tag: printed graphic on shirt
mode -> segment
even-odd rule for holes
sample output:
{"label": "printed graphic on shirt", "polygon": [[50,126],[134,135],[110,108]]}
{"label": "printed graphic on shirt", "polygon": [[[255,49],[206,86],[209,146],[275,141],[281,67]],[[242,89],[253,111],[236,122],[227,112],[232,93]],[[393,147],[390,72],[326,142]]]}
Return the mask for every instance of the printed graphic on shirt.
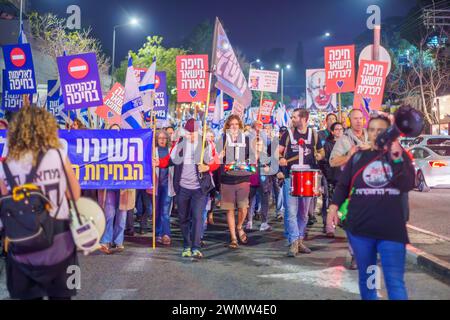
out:
{"label": "printed graphic on shirt", "polygon": [[387,185],[393,176],[393,172],[391,167],[388,163],[384,163],[384,170],[383,167],[383,162],[379,161],[375,161],[365,168],[363,172],[363,179],[365,183],[369,186],[373,188],[381,188]]}

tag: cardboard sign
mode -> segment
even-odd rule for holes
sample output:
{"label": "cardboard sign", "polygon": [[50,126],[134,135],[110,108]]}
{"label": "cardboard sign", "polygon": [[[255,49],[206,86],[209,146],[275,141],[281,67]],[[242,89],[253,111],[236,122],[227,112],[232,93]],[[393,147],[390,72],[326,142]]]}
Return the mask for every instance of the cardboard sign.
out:
{"label": "cardboard sign", "polygon": [[1,109],[5,111],[18,112],[23,105],[23,96],[19,94],[10,94],[7,88],[8,77],[8,73],[7,70],[3,70],[3,79],[2,86],[3,84],[2,97],[2,102]]}
{"label": "cardboard sign", "polygon": [[5,87],[9,94],[33,94],[37,92],[36,80],[30,44],[16,44],[14,45],[7,45],[3,46],[3,51],[7,76],[3,79],[7,79]]}
{"label": "cardboard sign", "polygon": [[155,115],[156,119],[161,120],[166,120],[168,115],[168,98],[167,89],[166,72],[156,72],[155,77],[155,86],[154,107]]}
{"label": "cardboard sign", "polygon": [[326,88],[326,80],[325,69],[306,69],[306,109],[311,111],[324,112],[335,112],[337,108],[336,105],[336,94],[328,94]]}
{"label": "cardboard sign", "polygon": [[103,105],[103,100],[101,86],[95,52],[77,55],[57,57],[57,61],[63,97],[64,97],[64,101],[65,109],[77,109]]}
{"label": "cardboard sign", "polygon": [[123,86],[119,83],[115,83],[113,87],[104,99],[104,104],[96,109],[96,113],[99,117],[103,119],[110,125],[115,123],[120,124],[122,120],[121,119],[121,112],[123,104],[125,91]]}
{"label": "cardboard sign", "polygon": [[279,72],[275,71],[262,70],[254,69],[250,69],[249,80],[249,86],[250,90],[258,91],[267,92],[277,93],[278,89]]}
{"label": "cardboard sign", "polygon": [[262,104],[259,109],[259,120],[263,122],[264,124],[268,124],[272,122],[272,114],[273,110],[276,105],[276,100],[272,100],[262,99]]}
{"label": "cardboard sign", "polygon": [[380,110],[382,103],[388,67],[388,63],[381,61],[374,61],[362,60],[359,69],[355,91],[353,107],[363,109],[368,115],[373,110]]}
{"label": "cardboard sign", "polygon": [[206,102],[208,91],[208,76],[207,72],[208,68],[208,55],[185,55],[176,57],[177,69],[177,102]]}
{"label": "cardboard sign", "polygon": [[349,45],[347,46],[325,47],[325,56],[326,90],[327,94],[335,93],[350,92],[354,91],[355,75],[355,45]]}

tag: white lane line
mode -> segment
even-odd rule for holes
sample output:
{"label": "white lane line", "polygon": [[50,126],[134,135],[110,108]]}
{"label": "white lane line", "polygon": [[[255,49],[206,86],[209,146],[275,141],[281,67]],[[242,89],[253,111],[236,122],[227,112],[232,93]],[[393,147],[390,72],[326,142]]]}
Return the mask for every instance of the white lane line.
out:
{"label": "white lane line", "polygon": [[421,228],[419,228],[410,224],[407,224],[407,227],[413,230],[433,236],[442,240],[450,242],[450,238],[432,232]]}
{"label": "white lane line", "polygon": [[288,272],[285,273],[260,275],[261,278],[272,278],[281,279],[287,281],[295,281],[326,288],[333,288],[352,293],[359,294],[359,290],[357,273],[353,271],[348,270],[343,266],[339,266],[322,269],[286,264],[270,259],[256,259],[255,262],[260,263],[282,269]]}

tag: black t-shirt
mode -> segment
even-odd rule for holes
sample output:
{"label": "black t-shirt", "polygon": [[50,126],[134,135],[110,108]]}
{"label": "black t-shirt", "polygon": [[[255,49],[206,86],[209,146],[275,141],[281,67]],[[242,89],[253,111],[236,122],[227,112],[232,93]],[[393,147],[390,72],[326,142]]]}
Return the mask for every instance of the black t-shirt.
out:
{"label": "black t-shirt", "polygon": [[[316,134],[314,134],[313,129],[309,128],[305,134],[301,134],[297,129],[291,129],[292,131],[293,138],[296,142],[292,143],[291,138],[288,130],[284,133],[280,140],[280,146],[285,147],[284,155],[283,157],[288,160],[298,155],[299,151],[298,147],[299,147],[298,141],[302,138],[305,142],[304,149],[304,164],[309,165],[313,168],[318,168],[314,153],[315,148],[318,152],[322,148],[321,143]],[[298,164],[298,157],[296,160],[288,161],[288,167],[281,167],[281,170],[287,177],[289,173],[292,165]]]}
{"label": "black t-shirt", "polygon": [[[225,150],[225,156],[223,160],[223,163],[220,168],[220,180],[221,184],[233,185],[242,183],[246,182],[250,183],[250,176],[235,176],[227,174],[225,170],[225,164],[229,164],[236,161],[235,156],[236,155],[234,151],[236,147],[238,151],[237,154],[238,155],[237,159],[240,163],[248,161],[250,157],[250,142],[248,137],[245,137],[245,146],[239,147],[228,146],[227,141],[225,135],[222,135],[219,141],[218,146],[222,146],[221,150]],[[242,141],[243,137],[243,133],[241,133],[237,141]],[[221,151],[217,150],[218,154]]]}
{"label": "black t-shirt", "polygon": [[407,154],[403,152],[403,163],[394,163],[386,154],[382,155],[379,151],[366,150],[356,153],[346,164],[335,190],[332,203],[339,207],[348,196],[352,178],[357,173],[353,187],[354,191],[350,199],[347,217],[345,221],[345,229],[356,235],[371,238],[405,243],[409,243],[404,215],[404,194],[413,189],[415,176],[411,160]]}

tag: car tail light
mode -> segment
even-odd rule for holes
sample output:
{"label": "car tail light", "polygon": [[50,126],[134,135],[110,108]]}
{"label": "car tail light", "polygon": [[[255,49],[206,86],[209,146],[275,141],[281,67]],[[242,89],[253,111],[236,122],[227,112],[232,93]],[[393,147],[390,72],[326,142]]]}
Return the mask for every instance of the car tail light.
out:
{"label": "car tail light", "polygon": [[440,167],[444,167],[447,166],[447,163],[443,161],[429,161],[430,166],[434,168]]}

